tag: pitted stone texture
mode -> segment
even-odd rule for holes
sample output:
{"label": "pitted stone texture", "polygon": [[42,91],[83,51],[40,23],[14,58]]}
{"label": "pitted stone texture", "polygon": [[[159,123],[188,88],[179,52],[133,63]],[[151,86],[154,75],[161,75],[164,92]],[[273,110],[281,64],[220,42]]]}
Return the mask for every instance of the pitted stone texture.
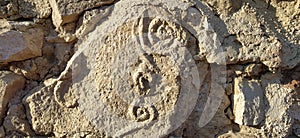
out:
{"label": "pitted stone texture", "polygon": [[266,65],[271,70],[280,68],[291,69],[300,63],[300,47],[299,49],[300,41],[300,27],[299,23],[300,18],[299,9],[300,2],[296,0],[292,1],[275,0],[265,1],[256,1],[246,0],[242,1],[234,0],[205,0],[205,2],[212,6],[221,19],[212,23],[220,36],[220,40],[223,40],[222,45],[227,50],[227,63],[230,64],[255,62],[259,61]]}
{"label": "pitted stone texture", "polygon": [[20,76],[8,71],[0,71],[0,122],[2,122],[2,120],[6,111],[9,101],[15,94],[23,89],[25,83],[25,79],[21,76]]}
{"label": "pitted stone texture", "polygon": [[1,32],[0,37],[0,42],[1,40],[0,47],[0,63],[3,62],[21,61],[27,59],[39,56],[43,55],[42,54],[43,36],[43,31],[39,28],[30,28],[32,29],[28,29],[24,32],[17,31],[11,30],[3,32]]}
{"label": "pitted stone texture", "polygon": [[78,108],[68,108],[59,105],[56,101],[53,93],[56,82],[39,90],[33,90],[31,94],[27,95],[23,100],[24,106],[25,104],[27,117],[30,122],[35,133],[40,135],[44,135],[55,134],[56,137],[71,136],[76,133],[84,132],[91,133],[96,132],[91,126],[84,116],[80,112]]}
{"label": "pitted stone texture", "polygon": [[24,18],[46,18],[50,16],[51,12],[51,8],[48,0],[18,0],[19,8],[19,14]]}
{"label": "pitted stone texture", "polygon": [[0,18],[7,18],[13,20],[14,20],[21,17],[26,18],[47,18],[51,13],[51,9],[48,0],[2,0],[0,4]]}
{"label": "pitted stone texture", "polygon": [[[298,28],[300,27],[297,22],[299,21],[299,12],[292,7],[298,8],[299,2],[293,1],[281,1],[274,7],[267,9],[268,5],[266,1],[255,1],[247,0],[243,2],[234,0],[231,1],[227,0],[222,0],[222,2],[215,0],[211,0],[206,2],[210,4],[217,11],[220,18],[212,19],[211,23],[218,35],[219,40],[221,40],[222,46],[220,45],[226,52],[226,63],[228,64],[260,62],[267,66],[272,71],[280,68],[291,69],[300,63],[300,47],[299,49],[300,41],[300,32]],[[276,20],[280,15],[281,21]],[[292,15],[285,13],[295,13]]]}
{"label": "pitted stone texture", "polygon": [[250,80],[242,78],[235,78],[234,85],[233,106],[233,113],[235,117],[234,122],[240,125],[249,125],[254,126],[259,125],[259,124],[264,118],[264,110],[263,93],[264,95],[263,89],[260,83],[256,80]]}
{"label": "pitted stone texture", "polygon": [[74,21],[78,19],[79,13],[80,15],[83,11],[97,7],[99,7],[106,4],[110,4],[115,0],[90,0],[86,1],[78,0],[49,0],[52,8],[52,18],[54,22],[53,22],[56,27],[58,27],[66,23],[69,23]]}
{"label": "pitted stone texture", "polygon": [[266,99],[265,104],[266,104],[265,113],[266,119],[265,117],[265,122],[262,128],[262,130],[264,130],[266,136],[269,137],[286,137],[292,133],[292,125],[294,121],[294,114],[293,107],[296,101],[295,100],[292,91],[292,89],[284,87],[281,80],[282,80],[282,75],[277,73],[273,74],[272,73],[268,73],[262,76],[262,85],[265,89],[265,95]]}
{"label": "pitted stone texture", "polygon": [[18,0],[2,0],[0,3],[0,18],[5,18],[9,17],[13,19],[18,18],[18,16],[17,16],[19,11],[18,6]]}
{"label": "pitted stone texture", "polygon": [[[287,86],[282,82],[283,78],[282,74],[278,73],[272,73],[268,72],[261,76],[260,81],[239,77],[235,79],[235,91],[233,94],[234,103],[233,104],[234,108],[235,122],[241,125],[247,125],[243,127],[246,131],[245,132],[243,128],[236,132],[232,132],[231,134],[221,135],[225,137],[228,136],[247,136],[251,137],[253,132],[253,136],[264,137],[287,137],[293,133],[293,128],[295,132],[295,127],[297,120],[299,116],[298,110],[299,106],[295,97],[297,97],[297,93],[295,93],[293,89],[295,85],[290,84]],[[262,127],[259,129],[252,129],[256,131],[248,131],[251,126],[257,126]],[[248,105],[244,104],[248,101]],[[247,112],[250,114],[242,114]],[[244,93],[240,92],[244,91]],[[248,97],[252,95],[252,97]]]}
{"label": "pitted stone texture", "polygon": [[255,9],[249,6],[243,6],[239,11],[233,14],[231,18],[228,18],[226,21],[229,33],[233,34],[237,34],[237,39],[242,45],[242,47],[238,49],[238,53],[237,57],[239,62],[246,62],[244,61],[251,62],[260,61],[270,68],[276,68],[280,67],[281,63],[281,59],[280,55],[283,44],[278,40],[276,36],[272,35],[268,36],[269,37],[264,36],[267,32],[260,27],[264,25],[259,21],[259,19],[256,15]]}
{"label": "pitted stone texture", "polygon": [[84,12],[83,16],[79,19],[79,22],[77,26],[78,26],[76,30],[76,37],[79,38],[83,37],[84,36],[88,33],[94,30],[96,26],[97,26],[99,22],[106,20],[106,19],[109,15],[110,11],[114,8],[110,6],[108,7],[104,6],[104,7],[97,9],[92,10]]}

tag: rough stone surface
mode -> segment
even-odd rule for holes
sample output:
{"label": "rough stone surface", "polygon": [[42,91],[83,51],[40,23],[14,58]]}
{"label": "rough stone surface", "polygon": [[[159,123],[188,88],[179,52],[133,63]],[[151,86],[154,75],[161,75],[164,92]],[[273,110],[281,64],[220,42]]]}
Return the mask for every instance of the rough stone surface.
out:
{"label": "rough stone surface", "polygon": [[18,92],[22,90],[24,86],[25,80],[22,76],[20,76],[8,71],[1,71],[0,74],[0,120],[2,123],[3,119],[3,118],[6,112],[7,106],[8,104],[10,99]]}
{"label": "rough stone surface", "polygon": [[2,2],[1,0],[0,7],[0,16],[1,18],[5,18],[9,17],[14,19],[17,18],[18,18],[17,15],[19,11],[18,6],[18,0],[3,0]]}
{"label": "rough stone surface", "polygon": [[222,138],[233,137],[300,137],[300,0],[122,0],[0,0],[0,131],[0,137],[168,137],[172,138],[187,137],[218,137]]}
{"label": "rough stone surface", "polygon": [[51,9],[48,0],[2,0],[0,4],[0,18],[7,18],[13,20],[19,18],[47,18],[51,13]]}
{"label": "rough stone surface", "polygon": [[32,17],[41,18],[46,18],[50,16],[51,12],[50,3],[49,5],[49,0],[18,0],[19,8],[19,14],[24,18],[34,18]]}
{"label": "rough stone surface", "polygon": [[[267,66],[271,68],[275,68],[280,66],[281,62],[280,57],[280,52],[282,48],[282,43],[278,40],[277,40],[275,36],[269,35],[267,37],[263,35],[267,33],[260,27],[264,25],[260,23],[260,22],[256,12],[251,6],[245,4],[240,10],[233,14],[231,18],[226,20],[227,25],[229,29],[228,32],[232,34],[237,34],[237,40],[244,46],[240,48],[238,50],[239,54],[232,58],[238,58],[237,60],[241,62],[244,61],[250,61],[254,62],[259,60]],[[237,25],[236,22],[241,22]],[[268,45],[272,45],[271,47]]]}
{"label": "rough stone surface", "polygon": [[93,131],[93,129],[89,123],[77,108],[69,108],[59,105],[56,101],[53,92],[55,83],[46,87],[23,99],[23,102],[26,106],[27,116],[29,120],[32,125],[33,130],[38,134],[43,135],[55,134],[55,136],[60,137],[67,136],[71,136],[79,132],[85,132],[91,134]]}
{"label": "rough stone surface", "polygon": [[[292,108],[293,104],[296,104],[293,97],[292,90],[293,89],[286,88],[281,85],[281,74],[271,74],[269,73],[262,76],[262,84],[265,88],[266,103],[265,125],[263,126],[263,130],[265,131],[267,137],[287,137],[290,132],[291,134],[292,126],[292,125],[294,121],[294,117],[299,116],[299,113],[294,116]],[[299,105],[298,107],[295,108],[299,108]]]}
{"label": "rough stone surface", "polygon": [[263,89],[260,83],[256,80],[251,80],[240,78],[235,78],[234,83],[234,88],[233,105],[234,105],[233,109],[233,113],[235,116],[235,120],[234,118],[235,123],[239,124],[240,125],[248,125],[255,126],[259,124],[264,118],[264,114]]}
{"label": "rough stone surface", "polygon": [[104,8],[96,9],[89,11],[84,12],[83,16],[80,19],[77,30],[76,31],[76,36],[79,38],[84,36],[95,28],[98,22],[102,20],[105,20],[105,16],[106,18],[112,9],[112,7],[102,7]]}

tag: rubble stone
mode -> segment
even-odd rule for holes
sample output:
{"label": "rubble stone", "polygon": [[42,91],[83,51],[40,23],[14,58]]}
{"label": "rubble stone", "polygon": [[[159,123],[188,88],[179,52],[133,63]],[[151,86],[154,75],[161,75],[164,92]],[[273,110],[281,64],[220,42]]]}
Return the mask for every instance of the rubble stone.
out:
{"label": "rubble stone", "polygon": [[264,118],[264,110],[263,93],[264,95],[263,89],[260,83],[256,80],[250,80],[242,78],[235,78],[234,85],[233,106],[233,113],[235,117],[234,122],[240,125],[248,125],[255,126],[260,124],[260,123]]}
{"label": "rubble stone", "polygon": [[16,93],[22,90],[24,86],[25,80],[22,76],[20,76],[8,71],[0,71],[0,122],[2,122],[2,120],[6,112],[9,101]]}
{"label": "rubble stone", "polygon": [[56,27],[58,27],[64,24],[72,22],[78,19],[79,13],[80,15],[83,11],[97,7],[99,7],[106,4],[110,4],[115,0],[88,0],[90,1],[74,0],[70,1],[66,0],[49,0],[52,8],[52,16],[53,22]]}
{"label": "rubble stone", "polygon": [[16,31],[12,30],[7,31],[0,34],[0,42],[1,40],[0,47],[0,62],[5,62],[20,61],[31,58],[35,57],[40,56],[42,55],[42,51],[41,51],[43,43],[43,32],[41,29],[37,28],[31,28],[33,29],[29,29],[25,32]]}

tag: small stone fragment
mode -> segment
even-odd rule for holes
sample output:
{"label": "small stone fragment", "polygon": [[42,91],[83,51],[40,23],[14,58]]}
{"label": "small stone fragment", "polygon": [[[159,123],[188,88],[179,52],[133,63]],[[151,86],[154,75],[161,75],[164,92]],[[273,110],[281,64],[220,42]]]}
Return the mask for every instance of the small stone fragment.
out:
{"label": "small stone fragment", "polygon": [[13,20],[17,19],[21,17],[26,18],[47,18],[51,13],[51,9],[48,0],[2,0],[0,3],[0,18],[7,18],[11,20]]}
{"label": "small stone fragment", "polygon": [[252,64],[248,65],[245,69],[245,72],[247,76],[259,76],[260,74],[263,70],[263,65],[261,64]]}
{"label": "small stone fragment", "polygon": [[228,107],[225,113],[230,120],[234,120],[234,116],[232,112],[232,109],[229,107]]}
{"label": "small stone fragment", "polygon": [[230,95],[233,93],[233,84],[232,83],[228,83],[226,86],[226,90],[225,88],[226,92],[227,93],[225,94]]}
{"label": "small stone fragment", "polygon": [[243,125],[249,125],[254,126],[259,124],[264,118],[264,114],[263,95],[263,90],[260,83],[256,80],[250,80],[242,78],[235,78],[234,85],[234,96],[233,94],[234,103],[233,112],[235,117],[234,121],[238,124]]}

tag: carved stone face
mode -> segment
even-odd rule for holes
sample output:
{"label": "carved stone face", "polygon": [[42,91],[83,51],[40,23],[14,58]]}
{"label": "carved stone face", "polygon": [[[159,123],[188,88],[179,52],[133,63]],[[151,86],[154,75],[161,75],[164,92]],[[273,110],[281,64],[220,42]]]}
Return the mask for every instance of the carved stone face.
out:
{"label": "carved stone face", "polygon": [[[139,1],[122,1],[115,5],[111,10],[111,14],[105,21],[100,23],[95,29],[84,38],[85,40],[79,46],[78,52],[74,55],[69,64],[69,71],[67,68],[64,74],[72,74],[72,78],[73,82],[68,84],[69,88],[68,91],[75,94],[77,102],[67,100],[63,98],[65,94],[55,94],[58,96],[57,100],[66,106],[71,106],[71,103],[77,103],[79,108],[83,113],[97,129],[107,131],[108,135],[119,137],[126,136],[140,136],[157,137],[165,135],[174,130],[182,124],[193,110],[198,98],[201,83],[204,79],[207,72],[200,75],[198,71],[199,67],[194,59],[200,53],[198,32],[201,30],[201,23],[202,15],[199,10],[193,7],[194,3],[176,1],[177,6],[173,7],[171,3],[163,3],[156,1],[151,2],[146,5]],[[122,6],[131,7],[130,10]],[[77,91],[70,91],[75,87]],[[181,9],[173,9],[176,7]]]}
{"label": "carved stone face", "polygon": [[[146,126],[151,128],[164,129],[161,134],[174,126],[167,126],[176,119],[180,120],[185,118],[175,116],[187,116],[192,110],[198,95],[200,82],[196,64],[193,58],[198,52],[197,40],[189,31],[180,25],[167,19],[153,16],[149,17],[139,16],[121,24],[117,28],[106,34],[101,36],[101,38],[93,39],[95,42],[88,46],[87,50],[82,52],[93,55],[94,60],[90,62],[97,63],[90,70],[89,74],[93,74],[95,83],[92,84],[96,91],[85,92],[98,95],[97,104],[99,110],[95,109],[97,114],[102,114],[96,116],[89,113],[86,115],[91,117],[94,124],[102,129],[109,127],[116,127],[112,129],[119,135],[124,135],[125,131],[140,129]],[[79,105],[82,105],[80,100],[93,101],[93,100],[79,93]],[[143,135],[141,131],[137,131],[129,135]],[[185,108],[184,104],[191,104]],[[83,112],[88,111],[85,106]],[[102,32],[100,29],[93,32]],[[153,11],[146,11],[143,13],[149,13]],[[197,81],[199,84],[192,84]],[[111,121],[106,121],[106,119],[111,119]]]}

